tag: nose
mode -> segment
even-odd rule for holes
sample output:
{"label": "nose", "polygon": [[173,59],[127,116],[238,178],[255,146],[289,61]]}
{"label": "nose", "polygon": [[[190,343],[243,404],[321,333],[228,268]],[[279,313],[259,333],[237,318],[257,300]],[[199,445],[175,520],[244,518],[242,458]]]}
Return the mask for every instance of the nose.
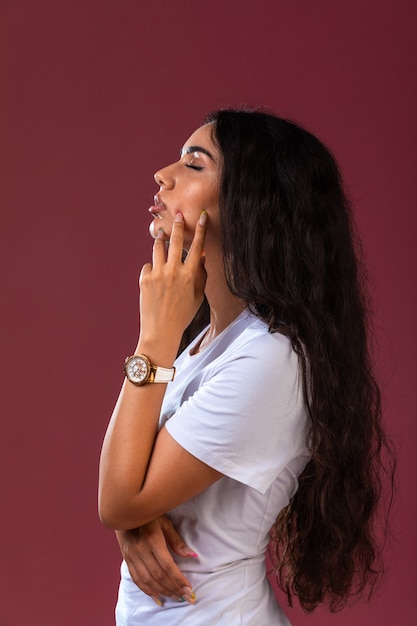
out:
{"label": "nose", "polygon": [[169,188],[173,186],[173,177],[170,171],[170,165],[164,168],[157,171],[154,175],[154,179],[157,184],[161,187]]}

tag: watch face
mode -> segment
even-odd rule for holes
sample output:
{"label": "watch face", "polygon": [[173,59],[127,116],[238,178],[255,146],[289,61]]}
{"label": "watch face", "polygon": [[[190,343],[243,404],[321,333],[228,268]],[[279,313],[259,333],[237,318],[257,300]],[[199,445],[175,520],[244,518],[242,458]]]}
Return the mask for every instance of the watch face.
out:
{"label": "watch face", "polygon": [[128,359],[126,363],[125,369],[126,375],[130,381],[136,384],[141,384],[145,383],[148,378],[150,369],[150,365],[148,361],[144,358],[139,356],[135,356]]}

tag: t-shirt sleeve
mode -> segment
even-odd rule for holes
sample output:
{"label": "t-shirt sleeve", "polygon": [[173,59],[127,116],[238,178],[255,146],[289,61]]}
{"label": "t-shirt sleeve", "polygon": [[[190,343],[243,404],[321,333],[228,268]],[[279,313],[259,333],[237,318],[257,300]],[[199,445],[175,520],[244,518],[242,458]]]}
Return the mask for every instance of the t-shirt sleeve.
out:
{"label": "t-shirt sleeve", "polygon": [[194,456],[223,474],[265,493],[274,480],[293,458],[307,453],[305,448],[306,432],[306,413],[298,369],[298,360],[287,339],[281,335],[268,333],[250,340],[216,361],[203,375],[200,386],[180,407],[166,423],[166,427],[171,436],[185,449]]}

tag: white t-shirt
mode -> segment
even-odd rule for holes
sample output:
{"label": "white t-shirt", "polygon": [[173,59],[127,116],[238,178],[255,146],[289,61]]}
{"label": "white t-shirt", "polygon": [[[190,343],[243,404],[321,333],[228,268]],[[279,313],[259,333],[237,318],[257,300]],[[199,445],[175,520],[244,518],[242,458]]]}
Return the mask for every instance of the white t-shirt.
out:
{"label": "white t-shirt", "polygon": [[[287,338],[278,333],[269,333],[266,324],[245,310],[241,315],[201,352],[190,356],[190,349],[185,350],[176,361],[177,374],[173,382],[168,385],[161,411],[160,426],[165,425],[171,436],[191,454],[222,473],[224,477],[203,492],[168,513],[187,545],[198,553],[199,559],[175,559],[190,581],[197,597],[196,604],[180,603],[167,598],[161,608],[138,589],[131,579],[126,564],[122,564],[122,575],[116,612],[117,626],[288,626],[289,622],[277,603],[266,576],[264,559],[270,530],[280,510],[287,505],[298,486],[297,478],[310,458],[306,444],[308,423],[297,358]],[[203,332],[190,347],[198,342]]]}

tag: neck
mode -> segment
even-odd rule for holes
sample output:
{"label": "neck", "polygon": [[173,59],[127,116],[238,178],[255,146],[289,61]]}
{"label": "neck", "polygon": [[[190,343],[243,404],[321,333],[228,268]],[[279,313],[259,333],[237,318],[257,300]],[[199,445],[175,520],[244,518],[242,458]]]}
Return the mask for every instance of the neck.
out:
{"label": "neck", "polygon": [[206,259],[205,268],[207,272],[207,279],[205,292],[210,308],[210,327],[204,339],[204,343],[210,342],[226,328],[244,309],[246,305],[244,301],[231,293],[227,285],[224,273],[222,257],[219,255],[214,258]]}

